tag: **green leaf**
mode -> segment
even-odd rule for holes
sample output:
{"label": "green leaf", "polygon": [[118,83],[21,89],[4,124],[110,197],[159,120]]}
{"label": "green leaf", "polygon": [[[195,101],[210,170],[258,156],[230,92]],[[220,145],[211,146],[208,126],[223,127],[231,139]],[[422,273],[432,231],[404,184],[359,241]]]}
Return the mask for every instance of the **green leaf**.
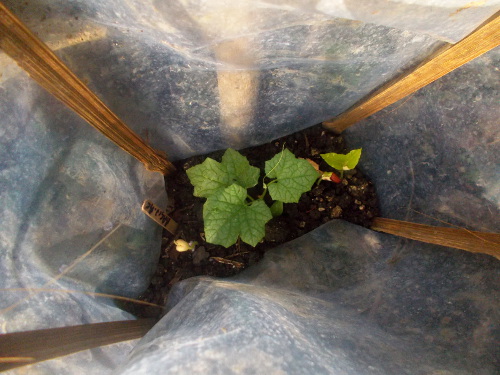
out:
{"label": "green leaf", "polygon": [[321,154],[321,157],[332,167],[336,169],[341,171],[354,169],[358,163],[360,158],[362,149],[351,150],[348,154],[341,154],[333,153]]}
{"label": "green leaf", "polygon": [[356,149],[349,152],[346,156],[345,165],[350,169],[354,169],[358,163],[360,158],[362,149],[360,148],[361,149]]}
{"label": "green leaf", "polygon": [[254,167],[249,164],[248,159],[233,149],[227,149],[225,153],[222,158],[222,165],[225,166],[230,177],[241,186],[245,188],[249,188],[254,186],[257,184],[260,172],[258,168]]}
{"label": "green leaf", "polygon": [[267,177],[277,179],[267,184],[271,196],[274,200],[278,200],[287,203],[294,203],[298,202],[302,193],[309,191],[314,183],[318,178],[318,173],[310,163],[302,159],[297,159],[287,148],[280,153],[276,155],[270,160],[265,163],[265,171]]}
{"label": "green leaf", "polygon": [[191,183],[194,187],[194,196],[207,198],[208,197],[222,189],[230,185],[230,176],[227,171],[227,168],[220,163],[208,157],[204,162],[188,169],[186,171]]}
{"label": "green leaf", "polygon": [[259,169],[251,166],[246,158],[236,151],[232,149],[227,149],[222,158],[222,164],[208,157],[204,162],[189,169],[186,172],[194,188],[194,195],[198,197],[203,197],[207,198],[214,194],[217,194],[220,190],[229,186],[236,182],[240,185],[245,188],[253,187],[257,184],[259,176]]}
{"label": "green leaf", "polygon": [[228,247],[236,243],[239,236],[241,236],[242,241],[254,246],[265,236],[265,224],[273,217],[269,208],[262,200],[257,200],[249,204],[244,203],[247,195],[246,189],[234,183],[219,193],[209,197],[204,205],[203,212],[205,235],[207,242]]}
{"label": "green leaf", "polygon": [[342,154],[332,153],[329,153],[325,154],[321,154],[320,156],[325,160],[327,164],[334,168],[338,170],[343,170],[343,168],[345,164],[345,156],[347,155]]}
{"label": "green leaf", "polygon": [[273,217],[275,217],[280,216],[283,212],[283,202],[281,201],[276,201],[271,205],[270,209]]}

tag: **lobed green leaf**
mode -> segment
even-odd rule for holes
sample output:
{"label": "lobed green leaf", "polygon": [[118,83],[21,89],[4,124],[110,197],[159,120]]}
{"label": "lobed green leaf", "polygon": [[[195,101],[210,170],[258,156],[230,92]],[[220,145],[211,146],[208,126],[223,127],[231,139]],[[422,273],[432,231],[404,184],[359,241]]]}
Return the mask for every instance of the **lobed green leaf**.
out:
{"label": "lobed green leaf", "polygon": [[255,247],[259,241],[265,236],[265,224],[273,217],[269,208],[262,200],[257,200],[248,204],[244,203],[247,195],[246,189],[236,184],[234,184],[209,197],[204,205],[203,212],[205,235],[207,242],[228,247],[236,243],[239,236],[245,242]]}
{"label": "lobed green leaf", "polygon": [[235,183],[237,183],[244,188],[250,188],[257,184],[259,176],[259,169],[251,166],[246,158],[236,151],[232,149],[228,149],[224,154],[220,163],[208,157],[204,162],[189,169],[186,172],[190,181],[194,187],[194,195],[198,197],[203,197],[207,198],[217,193],[221,190]]}
{"label": "lobed green leaf", "polygon": [[248,159],[233,149],[227,149],[225,153],[222,158],[222,164],[226,169],[231,179],[237,183],[244,188],[249,188],[255,186],[258,182],[260,172],[258,168],[254,167],[249,164]]}
{"label": "lobed green leaf", "polygon": [[286,203],[294,203],[298,202],[302,193],[309,191],[314,183],[318,178],[318,173],[312,165],[306,160],[296,158],[287,148],[280,153],[276,155],[270,160],[265,163],[265,171],[267,177],[277,179],[268,183],[268,189],[273,200],[277,200]]}
{"label": "lobed green leaf", "polygon": [[227,168],[220,163],[208,157],[204,162],[188,169],[186,172],[191,183],[194,187],[194,196],[206,198],[216,193],[220,190],[230,185],[230,177],[227,171]]}

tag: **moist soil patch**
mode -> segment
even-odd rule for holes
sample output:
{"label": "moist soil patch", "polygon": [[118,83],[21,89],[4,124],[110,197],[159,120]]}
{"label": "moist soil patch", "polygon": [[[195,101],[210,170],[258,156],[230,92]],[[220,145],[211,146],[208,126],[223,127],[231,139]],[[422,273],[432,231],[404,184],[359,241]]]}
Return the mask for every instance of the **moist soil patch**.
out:
{"label": "moist soil patch", "polygon": [[[223,277],[233,276],[262,259],[266,251],[300,236],[331,220],[341,219],[369,228],[373,219],[379,214],[377,198],[373,184],[361,172],[362,164],[352,171],[346,171],[341,182],[322,181],[309,192],[303,194],[299,202],[284,204],[283,214],[267,222],[265,239],[254,247],[240,241],[228,248],[208,243],[204,241],[203,210],[204,198],[193,197],[193,188],[185,172],[189,168],[203,162],[207,156],[220,162],[225,149],[205,155],[198,156],[176,162],[177,171],[166,178],[168,201],[167,213],[180,225],[175,237],[164,230],[160,260],[155,274],[148,289],[140,299],[160,305],[165,305],[168,294],[174,284],[184,279],[200,275]],[[250,164],[264,171],[264,163],[286,147],[297,157],[310,159],[319,164],[322,171],[334,171],[321,159],[320,154],[329,152],[348,153],[343,136],[328,132],[318,125],[260,146],[239,150],[249,160]],[[174,243],[177,238],[198,243],[194,251],[178,252]],[[142,316],[159,312],[147,309],[134,312]],[[253,195],[258,195],[263,190],[258,187]]]}

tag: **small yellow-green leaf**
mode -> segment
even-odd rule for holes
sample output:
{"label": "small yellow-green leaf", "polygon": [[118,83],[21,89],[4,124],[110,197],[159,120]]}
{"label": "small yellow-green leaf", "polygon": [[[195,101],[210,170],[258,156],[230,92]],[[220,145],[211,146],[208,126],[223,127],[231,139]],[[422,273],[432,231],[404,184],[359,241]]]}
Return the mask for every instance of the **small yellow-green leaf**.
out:
{"label": "small yellow-green leaf", "polygon": [[326,162],[328,164],[332,167],[340,171],[354,169],[358,163],[360,158],[362,149],[351,150],[348,154],[329,153],[325,154],[321,154],[321,156]]}
{"label": "small yellow-green leaf", "polygon": [[361,155],[362,149],[360,148],[361,149],[356,149],[349,152],[346,156],[345,165],[350,169],[354,169],[358,163]]}

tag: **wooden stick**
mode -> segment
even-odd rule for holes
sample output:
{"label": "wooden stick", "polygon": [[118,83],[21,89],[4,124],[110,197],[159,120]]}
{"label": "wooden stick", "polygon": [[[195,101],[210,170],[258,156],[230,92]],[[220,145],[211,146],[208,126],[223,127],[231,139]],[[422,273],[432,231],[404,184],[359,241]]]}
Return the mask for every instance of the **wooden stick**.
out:
{"label": "wooden stick", "polygon": [[385,85],[367,98],[362,100],[338,117],[323,122],[324,127],[339,133],[359,121],[375,113],[422,88],[466,63],[496,47],[500,44],[500,22],[499,11],[476,30],[460,41],[409,73],[397,78],[393,84]]}
{"label": "wooden stick", "polygon": [[427,243],[435,244],[464,250],[475,253],[484,253],[495,257],[500,260],[500,234],[494,233],[471,231],[464,229],[442,227],[438,227],[384,218],[376,218],[372,224],[371,229]]}
{"label": "wooden stick", "polygon": [[165,176],[176,169],[167,159],[163,152],[153,149],[119,119],[81,80],[77,78],[63,62],[41,41],[12,13],[0,2],[0,47],[11,57],[36,81],[49,92],[73,110],[103,134],[128,153],[143,163],[148,170],[163,173]]}
{"label": "wooden stick", "polygon": [[76,326],[9,333],[0,335],[0,372],[6,370],[66,355],[87,349],[140,338],[151,329],[157,321],[153,319],[141,319],[137,320],[120,321],[80,325]]}

